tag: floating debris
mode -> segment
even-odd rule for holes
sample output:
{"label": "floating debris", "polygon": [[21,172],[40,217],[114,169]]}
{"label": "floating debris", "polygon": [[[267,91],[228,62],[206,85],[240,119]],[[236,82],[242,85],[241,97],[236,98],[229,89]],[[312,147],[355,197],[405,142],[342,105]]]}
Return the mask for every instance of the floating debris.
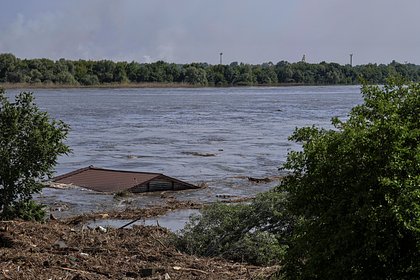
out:
{"label": "floating debris", "polygon": [[259,183],[267,183],[272,181],[272,179],[265,177],[267,178],[260,178],[248,177],[248,179],[250,182]]}
{"label": "floating debris", "polygon": [[213,153],[194,152],[190,152],[186,151],[188,152],[181,152],[184,154],[196,156],[205,157],[213,157],[217,155]]}
{"label": "floating debris", "polygon": [[268,183],[274,181],[279,181],[283,179],[285,177],[281,176],[274,176],[270,177],[259,178],[251,177],[247,177],[248,181],[255,183]]}

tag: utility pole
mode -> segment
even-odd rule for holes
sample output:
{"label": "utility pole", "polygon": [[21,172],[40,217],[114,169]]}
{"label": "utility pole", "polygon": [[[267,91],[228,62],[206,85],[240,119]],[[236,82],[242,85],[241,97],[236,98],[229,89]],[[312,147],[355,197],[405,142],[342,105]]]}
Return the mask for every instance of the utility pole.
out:
{"label": "utility pole", "polygon": [[350,54],[350,66],[352,67],[353,58],[353,54]]}
{"label": "utility pole", "polygon": [[222,63],[222,59],[223,53],[221,51],[220,56],[220,66]]}

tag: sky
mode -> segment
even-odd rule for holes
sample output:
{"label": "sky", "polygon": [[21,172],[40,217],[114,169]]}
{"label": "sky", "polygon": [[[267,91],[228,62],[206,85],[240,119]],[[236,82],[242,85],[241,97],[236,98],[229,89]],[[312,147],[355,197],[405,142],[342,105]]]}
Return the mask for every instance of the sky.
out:
{"label": "sky", "polygon": [[223,53],[223,63],[239,62],[257,64],[268,62],[276,63],[283,60],[294,62],[300,61],[304,54],[308,63],[333,62],[347,65],[353,53],[353,64],[382,63],[389,64],[392,60],[420,64],[420,0],[140,0],[0,0],[0,53],[11,53],[20,58],[80,59],[149,62],[160,60],[177,63],[206,62],[210,64],[219,64],[220,53]]}

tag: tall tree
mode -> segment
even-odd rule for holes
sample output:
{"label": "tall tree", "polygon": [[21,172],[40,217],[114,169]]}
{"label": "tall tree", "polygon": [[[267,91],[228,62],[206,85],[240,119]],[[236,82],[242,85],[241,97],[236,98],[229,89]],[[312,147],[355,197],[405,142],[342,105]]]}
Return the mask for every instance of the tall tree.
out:
{"label": "tall tree", "polygon": [[8,75],[14,71],[18,60],[13,54],[0,54],[0,82],[8,82],[7,77]]}
{"label": "tall tree", "polygon": [[23,92],[16,96],[14,104],[9,101],[4,91],[0,89],[0,219],[11,219],[17,217],[28,219],[42,219],[42,208],[31,201],[33,193],[40,192],[43,186],[41,179],[51,176],[58,156],[69,152],[69,148],[63,142],[66,138],[69,127],[61,121],[51,120],[47,113],[40,111],[33,101],[34,99],[31,93]]}
{"label": "tall tree", "polygon": [[204,69],[195,67],[196,66],[188,66],[185,70],[185,82],[189,83],[193,85],[199,85],[204,86],[208,84],[207,75],[206,77],[206,72]]}

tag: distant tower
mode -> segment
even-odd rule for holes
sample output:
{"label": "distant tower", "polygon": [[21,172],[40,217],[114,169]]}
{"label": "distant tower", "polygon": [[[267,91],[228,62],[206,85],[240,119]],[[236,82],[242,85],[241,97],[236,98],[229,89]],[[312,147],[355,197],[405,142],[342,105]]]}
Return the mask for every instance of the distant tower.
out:
{"label": "distant tower", "polygon": [[303,62],[306,62],[306,56],[304,53],[301,61]]}
{"label": "distant tower", "polygon": [[352,67],[353,58],[353,54],[350,54],[350,66]]}
{"label": "distant tower", "polygon": [[221,51],[220,56],[220,64],[222,64],[222,59],[223,53]]}

